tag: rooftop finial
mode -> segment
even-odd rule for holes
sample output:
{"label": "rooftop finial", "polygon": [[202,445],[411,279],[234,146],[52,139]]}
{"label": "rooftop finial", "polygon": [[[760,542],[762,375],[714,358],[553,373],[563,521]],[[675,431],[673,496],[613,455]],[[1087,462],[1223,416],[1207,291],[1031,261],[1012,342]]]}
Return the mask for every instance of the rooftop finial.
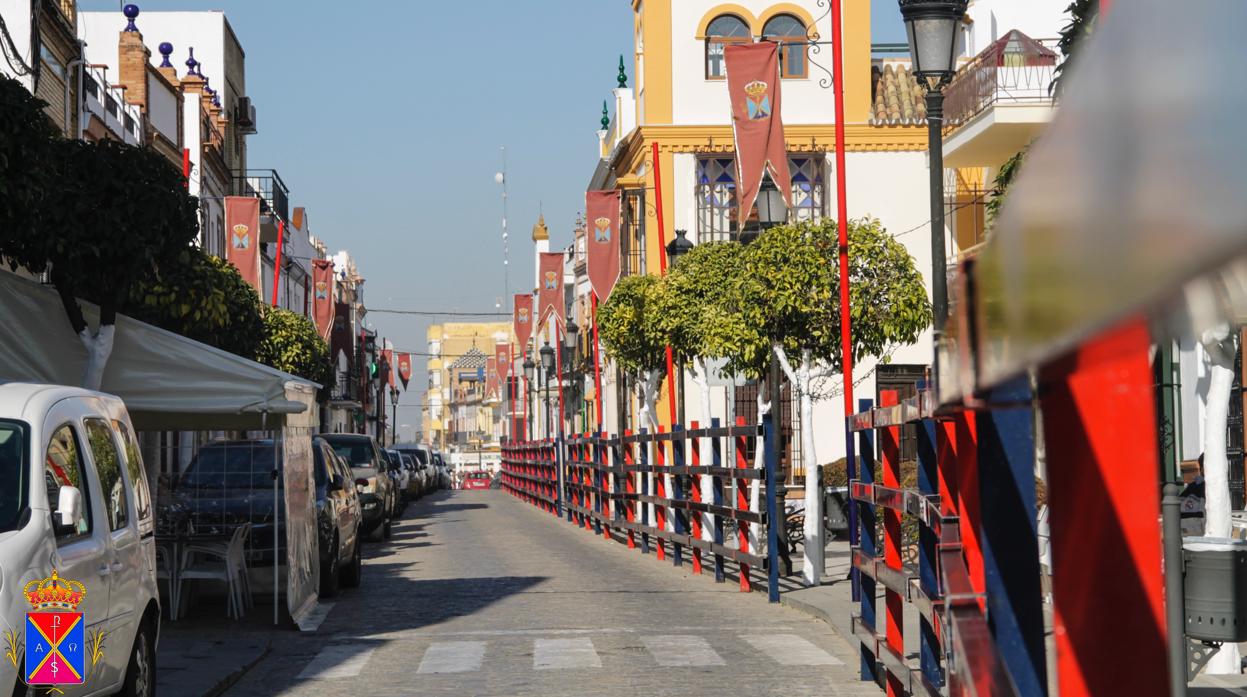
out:
{"label": "rooftop finial", "polygon": [[619,60],[617,80],[618,82],[618,88],[622,89],[627,88],[627,77],[623,55],[621,53]]}
{"label": "rooftop finial", "polygon": [[137,32],[138,30],[135,20],[136,20],[140,13],[140,8],[135,4],[128,4],[123,7],[123,15],[129,20],[124,32]]}
{"label": "rooftop finial", "polygon": [[600,130],[608,130],[610,125],[610,121],[607,103],[604,99],[603,105],[602,114],[600,121],[602,129]]}
{"label": "rooftop finial", "polygon": [[164,68],[172,68],[173,66],[170,59],[171,55],[174,50],[174,46],[169,42],[162,42],[158,47],[160,53],[162,57],[162,61],[159,67]]}
{"label": "rooftop finial", "polygon": [[185,64],[188,69],[188,75],[199,76],[198,67],[199,63],[195,60],[193,52],[194,51],[193,47],[189,47],[189,57]]}

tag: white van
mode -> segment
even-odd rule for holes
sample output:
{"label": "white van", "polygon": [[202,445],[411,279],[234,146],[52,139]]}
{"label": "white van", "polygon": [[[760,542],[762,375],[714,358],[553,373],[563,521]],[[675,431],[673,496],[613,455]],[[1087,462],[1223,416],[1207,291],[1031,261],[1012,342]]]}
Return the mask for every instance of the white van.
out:
{"label": "white van", "polygon": [[[103,631],[102,657],[93,664],[88,651],[83,685],[59,685],[67,696],[122,694],[144,697],[154,694],[160,610],[155,571],[154,510],[136,439],[126,408],[117,397],[70,387],[5,382],[0,385],[0,695],[35,693],[25,686],[24,635],[26,613],[33,610],[23,592],[28,583],[50,578],[54,570],[62,581],[82,583],[86,593],[75,610],[83,613],[87,640]],[[15,648],[16,661],[5,653]]]}

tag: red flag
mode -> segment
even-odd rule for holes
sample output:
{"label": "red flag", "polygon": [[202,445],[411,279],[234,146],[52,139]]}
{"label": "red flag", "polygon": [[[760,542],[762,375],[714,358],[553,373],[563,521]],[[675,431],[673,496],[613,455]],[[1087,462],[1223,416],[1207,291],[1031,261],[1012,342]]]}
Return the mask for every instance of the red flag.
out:
{"label": "red flag", "polygon": [[621,263],[619,234],[621,192],[617,190],[603,191],[590,191],[586,193],[586,213],[589,223],[589,235],[587,243],[587,273],[592,290],[603,303],[609,296],[620,275]]}
{"label": "red flag", "polygon": [[564,255],[560,253],[541,253],[539,264],[539,284],[538,302],[539,314],[538,327],[544,326],[549,316],[553,315],[556,321],[560,326],[564,323],[565,305],[563,272],[564,262]]}
{"label": "red flag", "polygon": [[492,357],[487,359],[486,374],[486,395],[497,395],[499,384],[499,377],[497,369],[498,362]]}
{"label": "red flag", "polygon": [[320,259],[314,259],[312,277],[313,285],[312,316],[322,338],[327,338],[333,325],[333,319],[335,307],[334,300],[334,265],[332,260]]}
{"label": "red flag", "polygon": [[260,199],[251,197],[225,197],[225,222],[227,238],[226,259],[238,269],[244,280],[261,293],[260,222]]}
{"label": "red flag", "polygon": [[505,381],[509,375],[512,361],[510,344],[497,344],[495,348],[495,360],[499,376],[501,380]]}
{"label": "red flag", "polygon": [[386,373],[386,381],[390,387],[395,387],[395,366],[393,360],[393,351],[389,349],[382,349],[381,354],[383,363],[383,367]]}
{"label": "red flag", "polygon": [[514,298],[513,327],[520,347],[526,347],[533,331],[532,312],[532,296],[528,294],[516,294]]}
{"label": "red flag", "polygon": [[764,172],[768,171],[787,204],[791,207],[791,182],[782,122],[778,46],[775,42],[764,41],[752,44],[729,44],[725,49],[725,61],[736,145],[737,191],[741,225],[747,219],[760,190]]}
{"label": "red flag", "polygon": [[409,353],[397,353],[398,369],[398,375],[402,383],[403,389],[407,390],[408,384],[412,374],[411,363],[411,358]]}
{"label": "red flag", "polygon": [[350,315],[349,305],[345,303],[335,303],[330,341],[331,357],[336,366],[340,352],[345,353],[350,361],[352,353],[352,333],[349,325]]}

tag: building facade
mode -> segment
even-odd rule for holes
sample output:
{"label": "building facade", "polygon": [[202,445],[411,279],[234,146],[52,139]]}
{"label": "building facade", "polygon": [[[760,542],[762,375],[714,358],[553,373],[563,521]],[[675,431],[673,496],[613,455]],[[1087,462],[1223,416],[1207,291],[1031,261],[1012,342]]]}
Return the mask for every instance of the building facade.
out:
{"label": "building facade", "polygon": [[[475,367],[465,367],[464,361],[475,360],[478,355],[488,360],[497,344],[512,341],[510,322],[492,322],[488,323],[446,323],[431,325],[427,331],[427,389],[423,403],[421,432],[432,447],[445,453],[463,453],[475,447],[464,434],[460,439],[465,442],[455,443],[455,433],[485,432],[484,421],[469,410],[469,403],[476,402],[472,409],[483,408],[487,402],[490,410],[498,412],[489,419],[502,424],[504,420],[501,390],[491,401],[484,398],[487,378],[486,362],[481,361],[479,379]],[[499,433],[491,436],[495,453]]]}

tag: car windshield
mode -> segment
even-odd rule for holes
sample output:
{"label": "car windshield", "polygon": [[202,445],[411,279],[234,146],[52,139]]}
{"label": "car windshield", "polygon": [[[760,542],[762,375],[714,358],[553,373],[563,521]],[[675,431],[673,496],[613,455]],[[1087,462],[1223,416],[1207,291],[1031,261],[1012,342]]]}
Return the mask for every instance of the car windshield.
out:
{"label": "car windshield", "polygon": [[347,461],[351,466],[360,467],[374,467],[373,458],[374,453],[370,443],[363,439],[332,439],[326,438],[337,455]]}
{"label": "car windshield", "polygon": [[29,487],[27,460],[27,428],[25,424],[13,421],[0,420],[0,532],[12,530],[16,528],[26,507]]}
{"label": "car windshield", "polygon": [[428,464],[429,460],[429,453],[424,450],[415,450],[411,452],[419,462],[421,464]]}
{"label": "car windshield", "polygon": [[180,480],[179,489],[246,489],[271,487],[274,450],[271,444],[261,443],[232,443],[223,445],[212,445],[202,448]]}

